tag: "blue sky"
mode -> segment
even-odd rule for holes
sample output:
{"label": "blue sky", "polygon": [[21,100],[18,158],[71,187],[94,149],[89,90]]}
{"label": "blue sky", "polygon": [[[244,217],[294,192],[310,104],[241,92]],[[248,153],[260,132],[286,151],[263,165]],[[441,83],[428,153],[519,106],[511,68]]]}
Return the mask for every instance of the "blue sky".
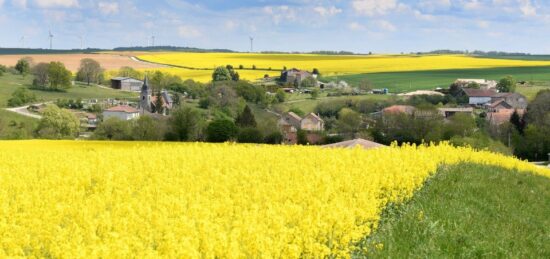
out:
{"label": "blue sky", "polygon": [[255,50],[300,51],[325,50],[346,50],[359,52],[393,53],[442,49],[515,51],[537,53],[550,53],[550,1],[546,0],[355,0],[348,1],[300,0],[277,1],[273,0],[235,0],[231,1],[215,0],[198,1],[168,0],[0,0],[0,47],[48,47],[48,29],[54,34],[54,48],[79,48],[82,37],[85,47],[110,48],[120,46],[150,45],[150,39],[154,34],[156,45],[171,45],[207,48],[227,48],[242,51],[249,50],[248,35],[255,37]]}

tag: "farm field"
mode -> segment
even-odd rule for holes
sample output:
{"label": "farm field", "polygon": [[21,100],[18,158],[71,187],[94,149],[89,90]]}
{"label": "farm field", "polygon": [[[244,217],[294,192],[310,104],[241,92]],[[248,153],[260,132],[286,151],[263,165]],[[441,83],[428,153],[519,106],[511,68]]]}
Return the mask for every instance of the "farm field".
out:
{"label": "farm field", "polygon": [[400,204],[409,200],[442,165],[455,165],[465,162],[480,164],[521,171],[516,174],[534,174],[550,178],[550,171],[512,158],[486,152],[476,152],[466,148],[454,148],[447,145],[428,147],[392,147],[367,151],[360,149],[323,149],[318,147],[183,143],[42,141],[2,141],[0,145],[0,172],[0,176],[0,256],[57,257],[233,257],[349,257],[357,248],[356,244],[376,230],[387,204]]}
{"label": "farm field", "polygon": [[[365,79],[369,80],[375,88],[388,88],[391,92],[398,93],[418,90],[433,89],[439,87],[446,88],[458,78],[480,78],[498,80],[506,76],[511,75],[518,81],[550,81],[550,66],[543,66],[539,67],[515,67],[475,69],[462,69],[440,70],[421,71],[399,72],[376,73],[349,75],[325,78],[325,80],[343,80],[353,85],[355,85]],[[518,91],[523,91],[519,87]],[[523,89],[527,91],[530,89]]]}
{"label": "farm field", "polygon": [[0,65],[11,66],[15,66],[18,60],[25,57],[31,57],[35,63],[58,61],[64,63],[66,67],[74,73],[77,72],[80,65],[80,60],[86,58],[90,58],[98,61],[105,70],[115,70],[125,66],[132,67],[136,69],[155,68],[164,67],[159,65],[136,61],[131,59],[130,56],[116,54],[102,53],[97,54],[45,54],[23,55],[0,55]]}
{"label": "farm field", "polygon": [[[418,192],[411,201],[403,205],[386,209],[379,230],[363,243],[368,252],[358,252],[357,257],[380,258],[407,258],[413,255],[417,258],[442,258],[446,257],[465,258],[550,258],[550,236],[548,236],[550,208],[547,204],[550,199],[550,179],[548,178],[495,167],[470,164],[463,164],[459,166],[445,167]],[[377,246],[384,248],[377,250]]]}
{"label": "farm field", "polygon": [[[37,96],[38,102],[50,101],[54,101],[58,99],[76,99],[80,98],[84,99],[99,98],[97,99],[110,98],[137,98],[138,94],[136,93],[124,92],[111,89],[101,88],[96,86],[76,85],[64,92],[46,91],[34,90],[30,89],[28,90]],[[11,96],[11,95],[17,88],[26,87],[30,87],[32,83],[32,76],[24,77],[7,73],[0,77],[0,108],[3,108],[7,106],[7,101]]]}
{"label": "farm field", "polygon": [[266,70],[270,68],[274,70],[281,70],[285,67],[290,68],[294,67],[311,71],[317,67],[324,76],[349,75],[367,73],[394,72],[461,69],[474,69],[508,67],[525,67],[550,66],[550,61],[542,60],[514,60],[483,58],[460,55],[380,55],[364,56],[354,55],[347,56],[341,55],[285,54],[262,54],[240,53],[189,53],[173,52],[171,53],[153,53],[137,56],[142,60],[188,68],[212,69],[218,66],[232,65],[236,68],[242,65],[246,69],[256,66],[260,70]]}

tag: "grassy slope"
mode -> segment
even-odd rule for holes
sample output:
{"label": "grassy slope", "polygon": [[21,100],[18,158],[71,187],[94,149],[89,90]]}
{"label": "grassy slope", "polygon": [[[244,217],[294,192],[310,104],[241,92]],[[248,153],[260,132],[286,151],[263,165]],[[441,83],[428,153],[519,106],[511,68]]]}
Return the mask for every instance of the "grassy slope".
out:
{"label": "grassy slope", "polygon": [[[422,89],[433,89],[437,87],[447,87],[458,78],[481,78],[498,80],[508,75],[514,76],[517,80],[532,81],[550,81],[550,67],[517,67],[513,68],[470,69],[443,70],[402,72],[380,73],[362,74],[337,77],[340,80],[344,80],[351,84],[356,84],[365,78],[372,82],[375,88],[388,88],[393,92],[401,92],[412,91]],[[327,77],[324,81],[334,80],[336,77]]]}
{"label": "grassy slope", "polygon": [[[358,254],[357,257],[392,258],[477,258],[481,257],[502,258],[550,258],[550,205],[550,179],[525,173],[478,165],[467,164],[442,169],[440,173],[428,182],[424,188],[416,194],[413,200],[399,208],[389,209],[384,216],[379,230],[365,242],[369,252],[368,254]],[[380,243],[384,245],[382,249],[375,247]]]}
{"label": "grassy slope", "polygon": [[[32,90],[40,101],[52,101],[57,99],[98,98],[137,98],[138,94],[106,89],[93,86],[89,87],[76,85],[65,92],[53,92]],[[7,107],[7,101],[15,90],[20,87],[30,87],[32,80],[31,76],[24,77],[7,73],[0,77],[0,107]]]}
{"label": "grassy slope", "polygon": [[0,109],[0,139],[11,139],[28,138],[32,137],[33,130],[35,129],[39,121],[36,119],[20,115],[15,113]]}

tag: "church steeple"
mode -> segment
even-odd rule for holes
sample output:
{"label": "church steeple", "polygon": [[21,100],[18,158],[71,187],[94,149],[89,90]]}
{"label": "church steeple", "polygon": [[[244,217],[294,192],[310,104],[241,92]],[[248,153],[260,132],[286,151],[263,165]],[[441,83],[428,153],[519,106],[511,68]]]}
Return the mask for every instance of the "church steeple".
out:
{"label": "church steeple", "polygon": [[151,91],[149,87],[148,79],[147,74],[144,79],[144,81],[143,85],[141,89],[139,107],[141,112],[144,113],[146,112],[144,111],[151,112]]}

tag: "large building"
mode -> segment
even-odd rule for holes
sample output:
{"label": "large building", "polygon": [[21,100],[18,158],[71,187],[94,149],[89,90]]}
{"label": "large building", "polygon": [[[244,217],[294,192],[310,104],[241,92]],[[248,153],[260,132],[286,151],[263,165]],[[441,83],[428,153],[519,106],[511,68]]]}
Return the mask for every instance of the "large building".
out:
{"label": "large building", "polygon": [[158,96],[154,94],[152,90],[149,85],[149,81],[147,77],[145,77],[144,82],[141,88],[139,106],[139,110],[142,114],[149,113],[156,113],[164,115],[168,115],[173,106],[173,101],[169,93],[165,90],[161,90],[160,94],[161,100],[162,105],[158,107]]}
{"label": "large building", "polygon": [[300,130],[304,131],[307,139],[308,143],[313,144],[318,144],[321,140],[321,136],[320,132],[324,131],[324,121],[317,115],[313,113],[308,114],[303,118],[293,112],[289,112],[282,115],[280,120],[278,124],[283,134],[284,142],[286,144],[294,144],[298,143],[298,131]]}
{"label": "large building", "polygon": [[313,76],[313,74],[307,71],[294,68],[289,70],[285,70],[281,72],[281,79],[284,83],[289,84],[295,84],[299,86],[306,78]]}
{"label": "large building", "polygon": [[124,105],[120,105],[105,110],[104,109],[103,116],[104,121],[110,118],[114,117],[123,120],[130,120],[138,118],[140,114],[138,110],[132,107]]}
{"label": "large building", "polygon": [[128,91],[139,92],[143,84],[143,81],[127,77],[116,77],[111,79],[111,86],[113,89],[117,89],[125,91]]}

